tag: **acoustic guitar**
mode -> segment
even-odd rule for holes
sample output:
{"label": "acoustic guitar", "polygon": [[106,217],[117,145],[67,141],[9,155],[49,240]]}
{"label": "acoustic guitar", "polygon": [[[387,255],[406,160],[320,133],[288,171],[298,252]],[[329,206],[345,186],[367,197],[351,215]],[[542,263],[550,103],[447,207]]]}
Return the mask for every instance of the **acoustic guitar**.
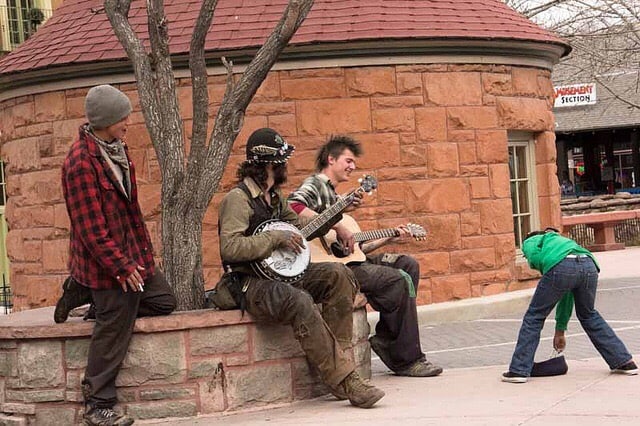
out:
{"label": "acoustic guitar", "polygon": [[[383,238],[395,237],[400,236],[400,231],[396,228],[389,228],[366,231],[361,231],[356,221],[350,216],[344,213],[341,223],[354,233],[355,244],[353,253],[349,255],[345,255],[343,247],[337,240],[337,235],[335,231],[331,230],[324,236],[313,240],[309,243],[312,262],[339,262],[344,264],[348,264],[354,262],[362,262],[366,260],[366,254],[361,250],[360,243]],[[425,229],[419,225],[410,223],[405,226],[412,237],[417,241],[424,240],[427,234]]]}
{"label": "acoustic guitar", "polygon": [[269,220],[262,223],[254,230],[254,235],[272,230],[286,230],[302,235],[305,246],[301,253],[296,253],[290,250],[278,249],[274,250],[269,257],[251,263],[252,268],[256,274],[265,279],[287,282],[294,282],[302,278],[310,262],[310,251],[308,239],[346,209],[355,199],[357,194],[368,193],[377,188],[377,180],[372,176],[366,175],[358,181],[361,185],[344,196],[339,198],[337,202],[323,212],[312,219],[307,225],[300,229],[287,222],[276,220]]}

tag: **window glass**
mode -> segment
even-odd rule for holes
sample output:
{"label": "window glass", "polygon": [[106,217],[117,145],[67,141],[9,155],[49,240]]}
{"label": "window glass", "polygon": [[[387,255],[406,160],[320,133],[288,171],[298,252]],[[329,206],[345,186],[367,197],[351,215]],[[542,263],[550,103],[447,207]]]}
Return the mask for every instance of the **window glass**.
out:
{"label": "window glass", "polygon": [[513,218],[514,233],[516,245],[519,249],[522,244],[522,239],[530,232],[536,228],[538,223],[537,212],[537,204],[534,190],[535,186],[534,176],[533,145],[533,141],[529,135],[509,135],[509,148],[508,146],[511,197]]}

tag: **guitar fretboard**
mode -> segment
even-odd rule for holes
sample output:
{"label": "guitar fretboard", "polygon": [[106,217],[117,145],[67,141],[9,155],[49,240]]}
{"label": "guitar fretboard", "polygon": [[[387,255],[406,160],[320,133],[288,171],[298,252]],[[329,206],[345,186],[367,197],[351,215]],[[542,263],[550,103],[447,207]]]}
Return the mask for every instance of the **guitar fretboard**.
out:
{"label": "guitar fretboard", "polygon": [[360,232],[354,233],[354,237],[356,242],[361,242],[373,240],[382,238],[395,237],[399,236],[400,232],[394,228],[386,228],[388,229],[383,229],[367,231]]}
{"label": "guitar fretboard", "polygon": [[349,195],[339,199],[339,200],[320,214],[318,215],[304,227],[300,230],[305,240],[310,235],[311,235],[323,226],[347,207],[352,201],[352,192]]}

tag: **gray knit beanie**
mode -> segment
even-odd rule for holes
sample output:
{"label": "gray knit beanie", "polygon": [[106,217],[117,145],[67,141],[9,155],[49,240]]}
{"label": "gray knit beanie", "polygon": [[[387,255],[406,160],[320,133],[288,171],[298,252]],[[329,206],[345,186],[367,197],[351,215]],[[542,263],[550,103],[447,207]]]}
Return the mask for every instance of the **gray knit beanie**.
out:
{"label": "gray knit beanie", "polygon": [[110,85],[99,85],[90,89],[85,100],[85,113],[90,125],[94,128],[103,129],[108,127],[120,121],[129,115],[132,111],[132,107],[129,99],[124,93]]}

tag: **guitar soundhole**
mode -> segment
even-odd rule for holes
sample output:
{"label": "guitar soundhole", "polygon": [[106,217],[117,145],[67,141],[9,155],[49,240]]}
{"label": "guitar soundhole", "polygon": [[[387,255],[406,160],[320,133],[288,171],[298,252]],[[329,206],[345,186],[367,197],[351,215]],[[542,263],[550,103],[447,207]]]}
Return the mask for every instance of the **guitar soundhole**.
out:
{"label": "guitar soundhole", "polygon": [[331,250],[334,256],[338,258],[344,258],[348,256],[345,252],[343,245],[337,242],[335,242],[331,244]]}

